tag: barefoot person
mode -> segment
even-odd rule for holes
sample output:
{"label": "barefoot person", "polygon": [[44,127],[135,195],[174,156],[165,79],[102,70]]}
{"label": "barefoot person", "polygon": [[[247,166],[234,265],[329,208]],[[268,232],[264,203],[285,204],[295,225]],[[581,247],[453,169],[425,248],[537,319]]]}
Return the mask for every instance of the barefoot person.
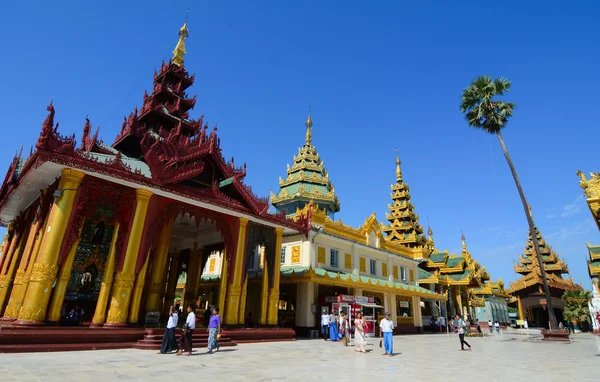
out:
{"label": "barefoot person", "polygon": [[173,305],[171,305],[169,313],[169,317],[164,335],[163,336],[161,347],[159,354],[165,354],[177,350],[177,341],[175,337],[175,329],[177,325],[178,319],[178,315]]}
{"label": "barefoot person", "polygon": [[219,313],[219,308],[215,306],[212,310],[213,313],[210,319],[208,330],[209,335],[208,342],[208,353],[212,353],[214,350],[217,351],[219,350],[218,339],[220,337],[221,329],[221,319]]}
{"label": "barefoot person", "polygon": [[456,315],[457,328],[457,332],[459,335],[459,337],[461,345],[461,351],[464,351],[464,345],[467,345],[469,351],[471,350],[471,346],[464,340],[465,334],[465,328],[466,324],[462,319],[460,315]]}
{"label": "barefoot person", "polygon": [[364,330],[365,326],[365,321],[363,315],[361,311],[356,313],[356,318],[354,322],[355,330],[355,351],[358,352],[366,353],[365,347],[366,343],[366,338]]}
{"label": "barefoot person", "polygon": [[380,333],[383,338],[385,353],[382,355],[387,355],[391,357],[393,354],[393,331],[394,327],[393,323],[390,318],[390,313],[386,312],[384,317],[381,321],[379,326],[380,328]]}
{"label": "barefoot person", "polygon": [[188,304],[187,310],[188,314],[181,339],[181,349],[180,347],[176,355],[181,355],[185,351],[187,356],[191,356],[192,352],[192,334],[195,327],[195,315],[193,311],[193,306]]}

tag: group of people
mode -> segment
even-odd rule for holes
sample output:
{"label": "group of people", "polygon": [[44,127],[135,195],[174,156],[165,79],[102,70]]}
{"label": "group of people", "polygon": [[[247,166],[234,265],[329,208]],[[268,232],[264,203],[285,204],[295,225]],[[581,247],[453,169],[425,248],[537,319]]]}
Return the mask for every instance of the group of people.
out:
{"label": "group of people", "polygon": [[[353,328],[350,322],[350,318],[344,312],[328,314],[324,309],[321,318],[321,332],[325,341],[338,341],[342,340],[344,346],[348,346],[350,342],[350,336],[353,331],[354,337],[354,346],[356,352],[367,353],[365,347],[367,343],[365,331],[367,325],[362,312],[358,311],[355,318]],[[390,313],[386,312],[384,317],[379,324],[380,334],[383,339],[379,347],[383,347],[385,351],[384,355],[393,356],[393,334],[394,326],[393,322],[390,318]]]}
{"label": "group of people", "polygon": [[[164,335],[162,341],[161,348],[158,354],[166,354],[175,351],[178,356],[186,353],[187,357],[192,354],[193,332],[196,326],[196,318],[193,306],[188,304],[187,310],[188,314],[184,325],[182,329],[182,334],[178,342],[175,336],[175,330],[179,321],[178,311],[175,306],[170,306],[169,317]],[[221,320],[218,306],[211,309],[212,314],[210,317],[208,325],[208,353],[219,350],[218,340],[221,333]]]}

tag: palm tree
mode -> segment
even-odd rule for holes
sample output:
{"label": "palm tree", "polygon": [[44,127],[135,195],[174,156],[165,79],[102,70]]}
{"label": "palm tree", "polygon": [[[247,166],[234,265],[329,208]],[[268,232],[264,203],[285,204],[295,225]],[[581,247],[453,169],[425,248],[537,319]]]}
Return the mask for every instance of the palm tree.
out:
{"label": "palm tree", "polygon": [[[487,76],[481,76],[472,81],[471,86],[463,90],[460,108],[466,119],[469,126],[480,129],[486,132],[497,136],[511,171],[521,199],[532,238],[540,270],[544,270],[534,223],[530,208],[527,202],[514,166],[501,133],[502,129],[506,127],[508,120],[513,115],[514,103],[502,101],[495,98],[503,95],[510,90],[511,83],[508,79],[500,78],[495,80]],[[546,299],[550,323],[550,329],[558,327],[545,272],[541,271],[541,275]]]}

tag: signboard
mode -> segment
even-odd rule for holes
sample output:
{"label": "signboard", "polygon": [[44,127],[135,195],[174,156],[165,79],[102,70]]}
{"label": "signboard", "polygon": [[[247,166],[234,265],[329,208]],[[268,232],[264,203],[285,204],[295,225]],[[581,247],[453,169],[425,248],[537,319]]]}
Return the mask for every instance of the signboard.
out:
{"label": "signboard", "polygon": [[545,299],[540,299],[540,305],[547,305],[547,300]]}
{"label": "signboard", "polygon": [[325,297],[325,302],[332,303],[337,302],[337,298],[334,296],[330,297]]}
{"label": "signboard", "polygon": [[337,302],[346,302],[353,303],[355,299],[355,297],[354,296],[346,295],[338,295],[337,298]]}
{"label": "signboard", "polygon": [[398,305],[399,307],[403,307],[408,308],[409,306],[409,301],[398,301]]}
{"label": "signboard", "polygon": [[355,302],[360,304],[367,303],[369,302],[369,298],[365,296],[355,296]]}

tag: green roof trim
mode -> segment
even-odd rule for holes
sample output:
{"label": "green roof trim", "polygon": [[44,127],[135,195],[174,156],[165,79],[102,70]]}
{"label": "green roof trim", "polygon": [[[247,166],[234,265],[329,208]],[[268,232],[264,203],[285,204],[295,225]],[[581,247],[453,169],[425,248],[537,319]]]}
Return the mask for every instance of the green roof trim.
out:
{"label": "green roof trim", "polygon": [[596,246],[592,247],[588,247],[590,253],[593,254],[600,254],[600,246]]}
{"label": "green roof trim", "polygon": [[471,275],[472,271],[471,270],[467,270],[465,271],[460,273],[452,274],[447,275],[447,277],[451,278],[452,280],[457,281],[463,280]]}
{"label": "green roof trim", "polygon": [[448,258],[446,264],[450,267],[454,267],[459,265],[466,260],[462,257],[458,257],[454,258]]}
{"label": "green roof trim", "polygon": [[224,187],[233,183],[234,178],[232,177],[231,177],[219,182],[219,188],[220,188]]}
{"label": "green roof trim", "polygon": [[211,281],[220,279],[220,275],[218,274],[214,275],[202,275],[201,278],[202,281]]}
{"label": "green roof trim", "polygon": [[430,278],[433,274],[427,271],[420,268],[418,270],[418,276],[419,280],[422,280]]}
{"label": "green roof trim", "polygon": [[442,253],[434,253],[429,256],[429,258],[432,262],[437,263],[443,263],[446,255]]}

